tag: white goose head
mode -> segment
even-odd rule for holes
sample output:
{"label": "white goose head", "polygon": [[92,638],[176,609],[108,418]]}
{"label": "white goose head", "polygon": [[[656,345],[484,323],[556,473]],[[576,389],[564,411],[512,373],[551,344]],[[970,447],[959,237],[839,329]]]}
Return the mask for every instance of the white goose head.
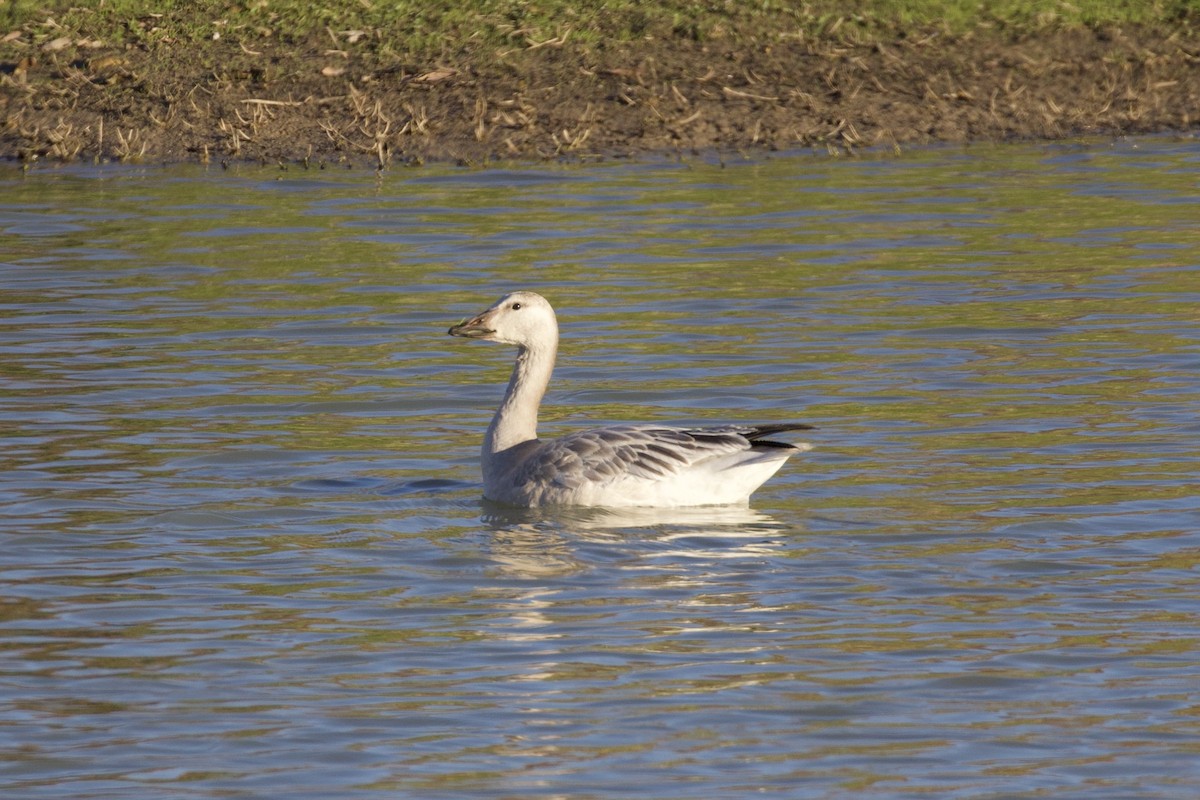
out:
{"label": "white goose head", "polygon": [[454,336],[491,341],[514,345],[527,349],[537,349],[556,346],[558,331],[555,314],[549,302],[539,294],[527,291],[517,291],[505,295],[485,311],[450,328],[448,333]]}

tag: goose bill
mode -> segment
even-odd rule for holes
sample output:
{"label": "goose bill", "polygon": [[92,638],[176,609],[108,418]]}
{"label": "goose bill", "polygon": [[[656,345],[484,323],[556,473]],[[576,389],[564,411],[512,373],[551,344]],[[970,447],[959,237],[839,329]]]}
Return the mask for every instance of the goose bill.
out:
{"label": "goose bill", "polygon": [[494,330],[481,325],[476,320],[466,320],[452,327],[448,331],[449,335],[461,337],[478,339],[494,333]]}

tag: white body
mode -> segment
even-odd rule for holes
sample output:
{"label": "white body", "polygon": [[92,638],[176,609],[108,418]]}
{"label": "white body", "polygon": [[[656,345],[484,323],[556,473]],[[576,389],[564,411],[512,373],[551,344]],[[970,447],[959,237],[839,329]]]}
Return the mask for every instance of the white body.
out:
{"label": "white body", "polygon": [[504,398],[485,434],[481,455],[485,497],[491,500],[516,506],[571,505],[623,507],[644,506],[667,507],[706,505],[746,504],[752,492],[773,475],[791,455],[811,448],[808,444],[795,445],[772,442],[762,437],[782,431],[809,428],[803,425],[732,426],[690,429],[651,425],[627,425],[588,430],[545,442],[537,438],[537,414],[554,368],[558,341],[557,321],[549,302],[533,292],[513,292],[482,313],[450,329],[450,334],[517,345],[518,357]]}

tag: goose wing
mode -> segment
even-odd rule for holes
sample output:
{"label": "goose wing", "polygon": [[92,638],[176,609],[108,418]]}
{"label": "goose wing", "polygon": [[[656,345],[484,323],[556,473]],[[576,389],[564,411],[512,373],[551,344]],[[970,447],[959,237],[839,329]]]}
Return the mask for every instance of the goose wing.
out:
{"label": "goose wing", "polygon": [[586,483],[607,484],[628,477],[661,482],[709,460],[751,450],[801,449],[787,443],[772,441],[766,437],[785,431],[812,429],[806,424],[772,424],[759,426],[735,425],[717,427],[685,428],[650,425],[624,425],[585,430],[545,442],[522,465],[522,482],[573,490]]}

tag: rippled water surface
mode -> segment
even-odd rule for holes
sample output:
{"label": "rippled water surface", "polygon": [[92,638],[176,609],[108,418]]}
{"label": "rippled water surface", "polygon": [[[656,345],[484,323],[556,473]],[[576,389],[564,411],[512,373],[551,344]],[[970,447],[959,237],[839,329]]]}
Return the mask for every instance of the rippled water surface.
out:
{"label": "rippled water surface", "polygon": [[[685,163],[388,172],[118,167],[0,172],[0,796],[7,798],[737,798],[1193,798],[1200,792],[1200,152],[1196,141],[1148,141],[949,150],[842,161],[802,156],[736,164]],[[507,377],[508,351],[445,336],[446,327],[517,286],[544,292],[557,306],[565,340],[541,427],[548,434],[606,421],[811,421],[815,450],[794,459],[743,508],[669,512],[515,511],[481,504],[476,447]]]}

